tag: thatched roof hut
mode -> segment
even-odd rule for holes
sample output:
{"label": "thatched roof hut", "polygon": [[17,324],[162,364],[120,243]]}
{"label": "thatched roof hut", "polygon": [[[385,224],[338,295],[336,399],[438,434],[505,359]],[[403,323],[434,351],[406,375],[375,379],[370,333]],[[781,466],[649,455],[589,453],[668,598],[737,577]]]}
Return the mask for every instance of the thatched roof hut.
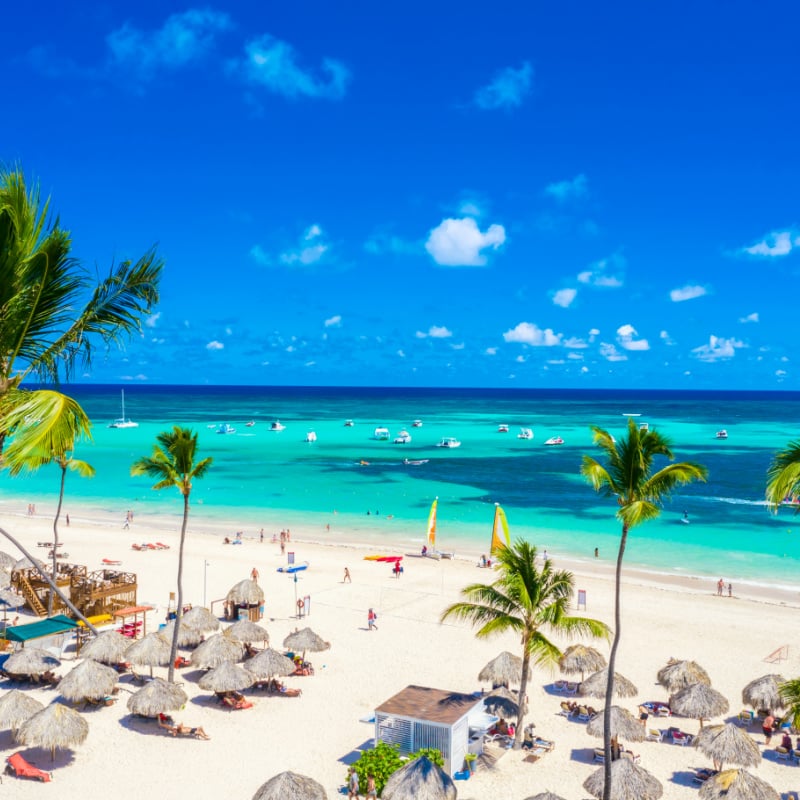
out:
{"label": "thatched roof hut", "polygon": [[262,588],[255,581],[247,579],[235,584],[229,591],[226,596],[226,601],[236,603],[234,604],[259,605],[264,602],[264,593]]}
{"label": "thatched roof hut", "polygon": [[783,676],[775,674],[769,674],[756,679],[747,684],[742,691],[742,702],[756,710],[764,709],[773,710],[782,709],[787,706],[781,695],[779,687],[787,681]]}
{"label": "thatched roof hut", "polygon": [[703,753],[720,765],[729,764],[744,767],[757,767],[761,760],[761,753],[758,743],[743,729],[732,723],[727,724],[710,726],[701,730],[694,743]]}
{"label": "thatched roof hut", "polygon": [[[606,695],[608,675],[608,669],[603,669],[591,675],[579,685],[578,692],[580,696],[587,697],[593,697],[604,699]],[[638,689],[631,681],[615,671],[614,676],[614,695],[621,698],[632,697],[638,694]]]}
{"label": "thatched roof hut", "polygon": [[33,647],[25,647],[9,656],[4,665],[4,670],[8,673],[18,675],[39,675],[60,665],[60,661],[45,650]]}
{"label": "thatched roof hut", "polygon": [[213,635],[197,646],[191,657],[192,666],[204,669],[212,669],[226,662],[235,662],[241,660],[243,655],[243,644],[232,637],[219,633]]}
{"label": "thatched roof hut", "polygon": [[224,634],[231,636],[241,642],[251,643],[254,642],[262,642],[268,645],[269,639],[269,635],[266,629],[260,625],[247,619],[241,619],[225,629]]}
{"label": "thatched roof hut", "polygon": [[242,690],[251,686],[255,680],[252,674],[231,661],[226,661],[204,675],[199,682],[199,688],[217,693]]}
{"label": "thatched roof hut", "polygon": [[114,669],[93,660],[85,660],[77,665],[60,680],[58,687],[59,693],[66,699],[73,702],[102,699],[111,694],[117,684],[118,674]]}
{"label": "thatched roof hut", "polygon": [[519,717],[519,693],[511,691],[503,686],[501,686],[484,697],[484,706],[489,713],[494,714],[498,714],[504,717],[515,719]]}
{"label": "thatched roof hut", "polygon": [[[631,759],[622,758],[612,762],[611,767],[611,785],[610,800],[657,800],[663,795],[663,788],[660,782],[643,768],[635,764]],[[584,780],[583,786],[590,794],[597,798],[603,798],[605,764]]]}
{"label": "thatched roof hut", "polygon": [[[194,647],[204,640],[204,633],[199,629],[187,626],[181,621],[178,634],[178,647]],[[158,632],[171,643],[175,627],[175,620],[172,620],[163,628]]]}
{"label": "thatched roof hut", "polygon": [[485,665],[478,675],[478,680],[491,682],[495,686],[503,686],[520,685],[522,670],[522,659],[518,656],[512,654],[505,650]]}
{"label": "thatched roof hut", "polygon": [[10,573],[13,569],[17,561],[15,557],[3,551],[0,551],[0,570]]}
{"label": "thatched roof hut", "polygon": [[286,771],[278,774],[262,785],[253,796],[252,800],[327,800],[327,795],[323,786],[313,779],[290,771]]}
{"label": "thatched roof hut", "polygon": [[670,708],[673,713],[699,720],[702,730],[703,720],[726,713],[729,709],[729,703],[723,695],[712,687],[702,683],[697,683],[688,686],[670,698]]}
{"label": "thatched roof hut", "polygon": [[581,644],[576,644],[565,648],[559,661],[560,670],[565,674],[575,674],[580,673],[582,681],[586,672],[594,673],[606,668],[607,662],[604,656],[597,649]]}
{"label": "thatched roof hut", "polygon": [[26,693],[15,689],[5,693],[0,699],[0,729],[10,728],[13,732],[17,730],[21,724],[44,708],[43,704]]}
{"label": "thatched roof hut", "polygon": [[764,781],[743,769],[732,769],[723,771],[705,781],[700,788],[699,795],[700,800],[780,800],[780,794]]}
{"label": "thatched roof hut", "polygon": [[182,625],[203,632],[216,631],[220,626],[219,619],[210,612],[207,608],[200,606],[195,606],[182,615],[181,619]]}
{"label": "thatched roof hut", "polygon": [[36,746],[49,749],[54,760],[56,749],[70,749],[84,741],[88,734],[89,726],[85,719],[76,711],[62,704],[54,703],[39,711],[22,724],[15,734],[15,738],[19,743],[29,746]]}
{"label": "thatched roof hut", "polygon": [[694,661],[670,659],[668,663],[657,672],[657,682],[667,690],[669,694],[674,694],[692,684],[701,683],[710,685],[711,681],[706,671]]}
{"label": "thatched roof hut", "polygon": [[304,659],[306,651],[315,652],[319,652],[324,651],[330,648],[330,643],[325,641],[309,627],[291,634],[284,639],[283,646],[292,652],[302,651]]}
{"label": "thatched roof hut", "polygon": [[149,633],[141,639],[133,642],[125,652],[125,659],[136,665],[149,666],[151,675],[153,666],[163,666],[169,663],[171,651],[171,642],[164,637],[159,631]]}
{"label": "thatched roof hut", "polygon": [[180,709],[188,700],[186,692],[178,685],[159,678],[155,678],[128,698],[127,707],[130,712],[142,716],[153,717],[160,713]]}
{"label": "thatched roof hut", "polygon": [[[628,711],[618,706],[611,706],[610,711],[610,737],[615,738],[620,738],[630,741],[644,741],[646,733],[645,726],[633,715]],[[600,711],[588,724],[586,730],[589,735],[602,738],[604,731],[604,711]]]}
{"label": "thatched roof hut", "polygon": [[442,769],[425,756],[420,756],[409,762],[391,775],[384,786],[381,796],[384,800],[456,800],[457,792],[455,784],[451,777]]}
{"label": "thatched roof hut", "polygon": [[108,630],[100,633],[81,646],[80,653],[81,658],[90,659],[105,664],[118,664],[125,660],[125,653],[131,644],[131,640],[115,630]]}
{"label": "thatched roof hut", "polygon": [[293,661],[285,656],[281,653],[271,648],[267,648],[244,662],[243,667],[257,679],[261,678],[268,679],[277,676],[285,676],[290,675],[295,671],[296,667]]}

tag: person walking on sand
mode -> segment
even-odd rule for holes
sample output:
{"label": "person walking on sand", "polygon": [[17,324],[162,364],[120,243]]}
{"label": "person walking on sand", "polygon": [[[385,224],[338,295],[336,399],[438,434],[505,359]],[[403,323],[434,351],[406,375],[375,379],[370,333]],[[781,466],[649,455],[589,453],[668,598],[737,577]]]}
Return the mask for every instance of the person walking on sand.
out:
{"label": "person walking on sand", "polygon": [[377,616],[371,607],[368,612],[368,627],[370,631],[374,630],[378,630],[376,623]]}
{"label": "person walking on sand", "polygon": [[730,583],[728,583],[728,588],[727,586],[728,592],[728,596],[729,598],[732,597],[732,584]]}
{"label": "person walking on sand", "polygon": [[254,566],[251,571],[250,578],[251,576],[251,580],[257,583],[259,578],[259,573],[256,567]]}
{"label": "person walking on sand", "polygon": [[348,567],[344,567],[344,574],[343,583],[346,582],[352,582],[351,580],[351,576]]}
{"label": "person walking on sand", "polygon": [[376,786],[375,781],[374,775],[370,774],[368,777],[365,797],[369,800],[369,798],[377,798]]}
{"label": "person walking on sand", "polygon": [[724,585],[724,581],[721,577],[717,584],[717,595],[722,597]]}
{"label": "person walking on sand", "polygon": [[359,782],[358,775],[354,768],[351,766],[348,773],[348,799],[359,798]]}

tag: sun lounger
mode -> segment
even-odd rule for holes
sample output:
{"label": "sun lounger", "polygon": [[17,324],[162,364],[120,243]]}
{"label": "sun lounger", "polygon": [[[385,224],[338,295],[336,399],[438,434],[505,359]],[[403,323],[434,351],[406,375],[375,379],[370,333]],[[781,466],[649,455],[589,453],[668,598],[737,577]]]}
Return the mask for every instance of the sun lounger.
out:
{"label": "sun lounger", "polygon": [[6,772],[19,778],[32,778],[40,780],[43,782],[50,782],[52,779],[52,774],[36,767],[30,763],[18,752],[6,758],[7,765]]}
{"label": "sun lounger", "polygon": [[559,714],[568,718],[572,716],[575,710],[565,701],[560,702],[560,709]]}
{"label": "sun lounger", "polygon": [[586,706],[580,706],[577,713],[577,719],[580,721],[587,722],[592,718]]}
{"label": "sun lounger", "polygon": [[605,762],[605,753],[603,748],[594,748],[593,759],[594,762],[603,763]]}
{"label": "sun lounger", "polygon": [[223,705],[232,709],[237,710],[248,709],[253,707],[253,703],[246,700],[241,700],[237,701],[235,698],[228,696],[224,696],[221,701]]}
{"label": "sun lounger", "polygon": [[672,733],[672,742],[679,745],[684,746],[691,743],[692,739],[691,735],[682,731],[674,730]]}
{"label": "sun lounger", "polygon": [[748,726],[754,721],[755,715],[752,710],[743,710],[738,713],[737,719],[737,723],[744,726]]}
{"label": "sun lounger", "polygon": [[775,748],[775,754],[776,760],[782,761],[789,762],[790,758],[790,752],[786,747],[779,746]]}
{"label": "sun lounger", "polygon": [[112,559],[102,558],[102,564],[106,566],[114,566],[121,565],[122,561],[117,559]]}
{"label": "sun lounger", "polygon": [[630,751],[626,750],[620,750],[620,758],[627,758],[635,763],[639,763],[640,759],[640,754],[635,754]]}
{"label": "sun lounger", "polygon": [[567,686],[567,682],[564,680],[556,680],[553,684],[554,691],[559,692],[564,692]]}
{"label": "sun lounger", "polygon": [[534,750],[540,749],[548,752],[555,749],[555,741],[546,740],[536,737],[534,740]]}
{"label": "sun lounger", "polygon": [[579,683],[568,682],[565,689],[565,694],[573,695],[577,694],[578,689],[580,685]]}
{"label": "sun lounger", "polygon": [[141,545],[136,543],[132,543],[131,548],[137,551],[144,551],[148,549],[146,545]]}
{"label": "sun lounger", "polygon": [[158,549],[162,549],[167,550],[165,549],[170,549],[170,546],[166,544],[159,542],[155,542],[156,546]]}
{"label": "sun lounger", "polygon": [[695,771],[692,781],[697,784],[702,784],[709,779],[714,776],[718,774],[719,771],[708,768],[703,768]]}
{"label": "sun lounger", "polygon": [[663,733],[660,729],[648,728],[647,733],[645,739],[649,741],[657,741],[661,742],[663,739]]}

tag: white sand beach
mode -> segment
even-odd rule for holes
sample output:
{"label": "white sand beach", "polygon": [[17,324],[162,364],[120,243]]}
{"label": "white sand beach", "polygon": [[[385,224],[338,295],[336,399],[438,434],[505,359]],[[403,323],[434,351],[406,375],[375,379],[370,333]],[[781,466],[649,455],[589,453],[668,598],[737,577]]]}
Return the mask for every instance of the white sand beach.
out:
{"label": "white sand beach", "polygon": [[[0,732],[4,757],[20,750],[45,769],[52,769],[54,787],[6,777],[4,789],[15,798],[39,797],[52,789],[63,799],[108,794],[120,800],[184,795],[249,799],[264,781],[287,768],[317,779],[333,799],[343,785],[347,763],[373,738],[373,726],[359,721],[409,683],[469,693],[482,688],[476,676],[483,666],[504,649],[518,654],[518,642],[511,635],[478,642],[468,626],[438,623],[441,612],[468,582],[491,580],[491,572],[477,569],[475,553],[451,560],[404,558],[405,573],[397,580],[387,565],[362,560],[374,547],[323,543],[318,531],[292,530],[290,549],[298,562],[310,562],[297,581],[275,570],[287,562],[268,530],[262,544],[254,531],[246,531],[243,545],[227,545],[204,531],[200,513],[190,523],[184,575],[185,601],[202,606],[204,585],[208,604],[220,600],[231,586],[257,568],[267,598],[265,620],[272,646],[280,649],[285,635],[308,624],[332,645],[329,651],[309,656],[316,669],[315,676],[287,678],[287,685],[303,689],[301,698],[268,697],[252,691],[253,709],[226,711],[196,685],[201,673],[189,667],[179,673],[190,700],[175,719],[208,731],[211,741],[164,736],[153,723],[131,720],[125,703],[136,687],[123,675],[117,704],[85,711],[90,728],[88,739],[71,753],[59,752],[51,764],[49,753],[14,744],[9,731]],[[656,672],[672,657],[698,661],[730,703],[729,720],[741,710],[741,687],[768,672],[795,678],[800,672],[800,652],[793,642],[800,597],[795,591],[733,585],[733,597],[718,597],[713,582],[626,572],[623,599],[623,636],[616,669],[638,686],[638,696],[618,702],[635,713],[639,702],[668,699],[665,690],[656,684]],[[547,789],[574,800],[589,797],[581,784],[598,766],[592,763],[593,748],[600,742],[586,734],[585,725],[558,715],[561,697],[550,686],[560,674],[534,669],[527,696],[538,736],[555,741],[555,749],[534,763],[524,761],[525,752],[508,751],[491,770],[479,770],[470,780],[457,783],[460,798],[520,800]],[[121,568],[138,574],[139,602],[156,606],[148,616],[148,630],[164,621],[170,591],[174,590],[178,518],[148,519],[137,515],[130,530],[122,530],[118,520],[73,517],[61,533],[70,562],[100,569],[102,558],[121,559]],[[697,749],[661,742],[631,744],[644,766],[663,783],[665,798],[695,798],[692,769],[711,765]],[[572,569],[587,598],[586,615],[611,623],[613,616],[613,581],[610,561],[563,563],[551,552],[557,566]],[[40,557],[36,542],[52,538],[52,519],[42,513],[30,518],[20,508],[0,514],[0,523]],[[800,789],[800,768],[780,762],[770,752],[754,772],[781,793]],[[673,724],[695,734],[700,726],[694,719],[650,720],[661,729]],[[131,542],[161,541],[171,545],[170,550],[138,552],[131,549]],[[308,618],[296,619],[296,596],[311,598]],[[45,703],[56,700],[58,689],[25,689]],[[788,644],[788,660],[768,664],[767,656]],[[379,631],[367,631],[367,608],[377,609]],[[74,653],[68,652],[58,672],[63,675],[74,666]],[[757,724],[750,730],[766,752]],[[344,568],[349,567],[353,583],[342,583]],[[337,531],[339,541],[350,541],[346,531]],[[607,656],[609,643],[594,644]],[[212,607],[221,616],[221,601]]]}

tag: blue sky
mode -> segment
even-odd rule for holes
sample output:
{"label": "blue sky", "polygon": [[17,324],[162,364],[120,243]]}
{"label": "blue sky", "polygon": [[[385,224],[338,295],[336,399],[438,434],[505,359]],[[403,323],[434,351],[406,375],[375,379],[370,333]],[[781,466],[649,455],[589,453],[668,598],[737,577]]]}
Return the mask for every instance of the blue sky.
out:
{"label": "blue sky", "polygon": [[161,303],[136,341],[95,361],[83,381],[177,383],[800,389],[791,332],[800,259],[797,30],[800,12],[793,2],[509,3],[230,2],[213,6],[163,2],[68,4],[47,1],[4,11],[4,121],[0,135],[0,160],[40,180],[85,266],[105,272],[114,259],[136,257],[155,243],[166,262]]}

